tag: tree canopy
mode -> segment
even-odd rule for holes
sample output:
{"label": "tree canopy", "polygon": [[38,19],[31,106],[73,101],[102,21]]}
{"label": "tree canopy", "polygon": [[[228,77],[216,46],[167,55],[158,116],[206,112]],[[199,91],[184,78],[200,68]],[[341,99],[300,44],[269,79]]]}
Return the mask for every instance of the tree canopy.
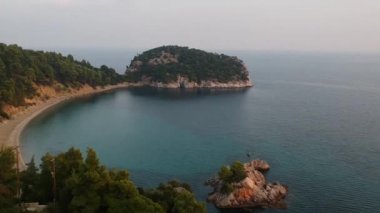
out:
{"label": "tree canopy", "polygon": [[246,172],[243,164],[239,161],[235,161],[229,166],[222,166],[218,174],[219,178],[219,179],[223,181],[223,185],[222,186],[221,191],[225,193],[230,193],[233,189],[231,184],[234,183],[239,182],[247,177],[247,172]]}
{"label": "tree canopy", "polygon": [[[160,186],[154,189],[138,189],[130,179],[128,171],[122,170],[110,170],[101,164],[94,150],[89,148],[87,151],[87,155],[84,159],[79,149],[71,148],[68,151],[54,156],[48,153],[43,156],[41,160],[41,164],[39,168],[35,167],[34,158],[27,164],[28,168],[21,173],[22,189],[22,195],[21,200],[24,202],[38,202],[52,205],[55,196],[56,200],[56,207],[51,212],[103,212],[122,213],[126,212],[137,213],[153,212],[158,213],[162,212],[175,213],[197,212],[201,213],[206,211],[205,204],[196,200],[189,185],[176,181],[160,184]],[[8,212],[14,212],[16,200],[14,199],[16,191],[15,186],[16,175],[14,167],[14,152],[10,149],[0,150],[0,168],[2,172],[0,174],[0,208],[7,208]]]}
{"label": "tree canopy", "polygon": [[[60,83],[67,87],[79,87],[85,84],[93,86],[101,86],[111,84],[116,84],[124,80],[124,77],[116,73],[115,70],[104,65],[99,68],[93,67],[89,62],[84,60],[80,61],[75,60],[72,55],[64,56],[59,53],[28,50],[22,48],[16,45],[8,45],[0,43],[0,109],[3,104],[7,104],[17,106],[23,105],[25,98],[32,97],[37,94],[34,85],[51,85],[55,83]],[[0,110],[0,117],[8,117],[5,113]]]}
{"label": "tree canopy", "polygon": [[0,150],[0,213],[13,212],[17,212],[13,207],[16,201],[16,170],[14,166],[16,162],[14,150],[11,148],[5,148],[1,147]]}

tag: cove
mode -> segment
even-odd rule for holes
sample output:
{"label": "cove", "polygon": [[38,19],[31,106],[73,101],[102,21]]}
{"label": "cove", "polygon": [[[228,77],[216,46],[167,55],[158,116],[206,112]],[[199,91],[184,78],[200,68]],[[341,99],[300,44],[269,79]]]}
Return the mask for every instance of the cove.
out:
{"label": "cove", "polygon": [[[190,183],[199,199],[205,199],[211,189],[202,185],[206,179],[216,173],[220,166],[236,160],[246,161],[246,152],[251,152],[254,157],[265,159],[273,166],[267,176],[272,181],[280,181],[290,187],[287,212],[374,212],[379,208],[380,146],[379,140],[380,136],[380,89],[376,82],[380,79],[380,73],[372,71],[380,65],[379,61],[357,60],[351,56],[281,55],[252,55],[243,56],[250,67],[254,67],[255,71],[252,75],[255,85],[253,89],[234,91],[217,91],[203,90],[195,92],[142,89],[128,89],[74,100],[34,120],[22,134],[22,151],[26,162],[34,155],[37,160],[46,152],[57,153],[74,146],[84,151],[88,147],[95,148],[102,162],[111,168],[121,168],[130,171],[133,181],[140,186],[149,187],[174,178]],[[218,212],[213,206],[209,205],[209,212]],[[358,79],[355,83],[346,79]],[[278,210],[261,210],[268,212],[273,212]]]}

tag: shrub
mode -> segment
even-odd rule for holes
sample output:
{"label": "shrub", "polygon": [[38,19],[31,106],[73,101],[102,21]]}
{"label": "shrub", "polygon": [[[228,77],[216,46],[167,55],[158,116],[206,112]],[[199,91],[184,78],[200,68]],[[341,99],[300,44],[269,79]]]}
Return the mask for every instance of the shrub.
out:
{"label": "shrub", "polygon": [[231,184],[229,183],[223,183],[222,187],[221,188],[221,192],[224,194],[228,194],[232,192],[233,190],[233,188]]}
{"label": "shrub", "polygon": [[218,174],[220,179],[224,182],[227,183],[239,182],[242,180],[247,177],[247,175],[243,164],[239,161],[235,161],[232,165],[228,167],[226,166],[221,167],[221,168]]}

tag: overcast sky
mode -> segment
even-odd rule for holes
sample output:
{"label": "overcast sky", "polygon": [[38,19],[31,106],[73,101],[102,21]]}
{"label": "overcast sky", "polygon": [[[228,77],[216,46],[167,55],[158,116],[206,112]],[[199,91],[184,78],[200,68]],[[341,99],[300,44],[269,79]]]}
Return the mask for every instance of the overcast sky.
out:
{"label": "overcast sky", "polygon": [[150,48],[166,44],[175,44],[207,49],[305,51],[373,52],[380,52],[380,0],[0,0],[0,42],[9,44],[14,43],[30,48],[133,48],[137,49]]}

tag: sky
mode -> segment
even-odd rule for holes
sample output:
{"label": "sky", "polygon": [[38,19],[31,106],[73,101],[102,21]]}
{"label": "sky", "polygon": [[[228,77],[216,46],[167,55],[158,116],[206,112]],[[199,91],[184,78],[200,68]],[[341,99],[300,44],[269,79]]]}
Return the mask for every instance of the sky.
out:
{"label": "sky", "polygon": [[0,42],[10,44],[16,43],[24,47],[41,49],[58,48],[118,48],[147,49],[163,45],[179,45],[205,49],[252,50],[277,51],[355,52],[380,52],[380,0],[374,0],[0,0]]}

